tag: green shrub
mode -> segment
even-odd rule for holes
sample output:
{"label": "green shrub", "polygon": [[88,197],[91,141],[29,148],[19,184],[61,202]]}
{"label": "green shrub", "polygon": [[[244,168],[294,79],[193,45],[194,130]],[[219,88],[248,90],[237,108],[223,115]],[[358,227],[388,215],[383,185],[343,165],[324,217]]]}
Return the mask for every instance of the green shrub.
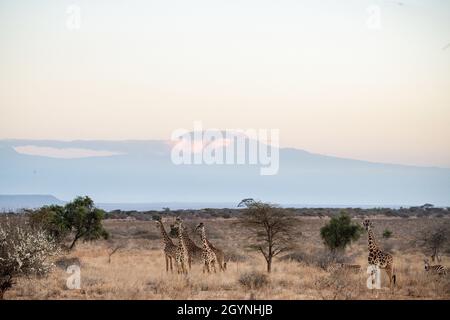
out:
{"label": "green shrub", "polygon": [[383,235],[383,238],[387,239],[391,238],[392,234],[392,231],[388,229],[385,229],[383,232],[382,237]]}
{"label": "green shrub", "polygon": [[341,212],[338,216],[332,217],[329,223],[321,228],[320,233],[326,247],[327,247],[332,251],[342,251],[352,242],[358,240],[360,236],[363,229],[360,225],[352,222],[350,216],[344,212]]}

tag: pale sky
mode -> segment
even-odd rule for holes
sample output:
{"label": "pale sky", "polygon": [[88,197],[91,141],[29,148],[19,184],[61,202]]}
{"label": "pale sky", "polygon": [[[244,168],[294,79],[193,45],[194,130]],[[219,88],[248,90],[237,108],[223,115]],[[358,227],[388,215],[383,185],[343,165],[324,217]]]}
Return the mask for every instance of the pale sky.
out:
{"label": "pale sky", "polygon": [[[329,155],[381,162],[450,167],[450,1],[427,0],[369,1],[230,0],[154,1],[146,0],[26,1],[0,0],[0,138],[73,140],[78,139],[169,139],[172,132],[179,128],[192,129],[194,121],[202,121],[204,128],[231,129],[279,129],[281,145]],[[74,15],[71,4],[80,9],[80,29],[69,28],[67,24]],[[379,8],[379,29],[376,13]]]}

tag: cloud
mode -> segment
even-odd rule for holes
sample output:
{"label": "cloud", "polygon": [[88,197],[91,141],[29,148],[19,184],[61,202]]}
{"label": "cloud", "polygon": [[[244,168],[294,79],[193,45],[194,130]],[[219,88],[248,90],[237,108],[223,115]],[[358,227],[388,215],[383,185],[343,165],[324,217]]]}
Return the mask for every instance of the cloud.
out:
{"label": "cloud", "polygon": [[17,146],[12,148],[16,151],[21,154],[54,158],[69,159],[83,158],[94,157],[105,157],[119,155],[123,153],[113,151],[103,150],[98,150],[78,148],[62,148],[46,147],[30,145],[26,145],[24,146]]}

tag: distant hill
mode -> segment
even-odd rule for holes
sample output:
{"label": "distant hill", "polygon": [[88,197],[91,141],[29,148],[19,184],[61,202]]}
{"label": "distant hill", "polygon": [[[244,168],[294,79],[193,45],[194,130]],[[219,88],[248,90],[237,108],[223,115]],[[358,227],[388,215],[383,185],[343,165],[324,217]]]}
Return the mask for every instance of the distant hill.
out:
{"label": "distant hill", "polygon": [[60,205],[64,204],[64,202],[51,195],[0,195],[0,211],[15,210],[25,208],[37,208],[46,205],[50,205],[55,204]]}
{"label": "distant hill", "polygon": [[[280,204],[312,204],[325,206],[413,206],[431,203],[437,206],[450,206],[450,169],[446,168],[410,166],[378,163],[326,156],[291,148],[280,148],[280,168],[277,175],[261,177],[258,165],[175,165],[170,161],[171,145],[166,141],[72,141],[0,140],[0,194],[51,194],[60,199],[70,200],[79,195],[89,195],[98,203],[110,204],[119,203],[237,203],[241,199],[250,197]],[[62,158],[23,153],[25,149],[34,151],[37,147],[59,149],[70,149],[78,158]],[[60,200],[54,198],[41,198],[41,202],[26,202],[29,207]],[[80,149],[89,149],[84,158]],[[57,157],[60,152],[53,152]],[[111,210],[114,206],[107,205]]]}

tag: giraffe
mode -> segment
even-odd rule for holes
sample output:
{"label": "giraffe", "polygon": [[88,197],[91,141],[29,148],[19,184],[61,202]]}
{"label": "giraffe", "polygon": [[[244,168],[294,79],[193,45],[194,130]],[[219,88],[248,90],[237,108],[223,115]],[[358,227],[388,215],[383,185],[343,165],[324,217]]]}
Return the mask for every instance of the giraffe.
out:
{"label": "giraffe", "polygon": [[187,274],[188,272],[187,268],[186,267],[186,263],[188,262],[189,256],[188,252],[184,235],[184,227],[181,219],[180,218],[176,218],[176,224],[178,228],[179,232],[178,233],[179,243],[177,247],[176,253],[176,257],[178,273],[181,274],[179,273]]}
{"label": "giraffe", "polygon": [[428,259],[424,259],[425,268],[425,272],[426,271],[432,274],[445,275],[447,274],[447,269],[445,266],[441,265],[430,265]]}
{"label": "giraffe", "polygon": [[166,266],[166,272],[170,271],[168,270],[170,265],[170,270],[172,273],[173,271],[172,258],[175,262],[176,260],[176,253],[177,247],[170,238],[166,232],[161,218],[160,217],[157,221],[158,228],[159,228],[161,233],[164,245],[164,247],[163,251],[165,256]]}
{"label": "giraffe", "polygon": [[[191,269],[191,263],[199,261],[203,261],[203,249],[197,246],[195,242],[190,238],[186,227],[184,230],[184,235],[187,248],[188,249],[189,259],[188,258],[189,269]],[[224,272],[226,269],[226,265],[224,252],[220,249],[216,247],[207,239],[208,244],[212,251],[216,254],[217,262],[219,265],[220,270]],[[171,224],[171,230],[174,234],[178,234],[178,228]]]}
{"label": "giraffe", "polygon": [[[198,262],[202,261],[202,252],[203,252],[202,248],[198,247],[193,240],[189,237],[188,233],[187,228],[184,228],[184,234],[185,244],[187,248],[188,254],[188,265],[190,270],[193,262]],[[172,232],[178,236],[178,229],[175,225],[171,225],[171,232]]]}
{"label": "giraffe", "polygon": [[203,273],[205,273],[205,270],[209,273],[211,269],[211,266],[214,271],[216,274],[216,270],[215,263],[217,259],[215,254],[214,252],[209,245],[206,236],[205,227],[203,223],[202,222],[196,227],[196,231],[199,231],[200,233],[203,246],[203,258],[204,264],[203,269]]}
{"label": "giraffe", "polygon": [[220,271],[221,271],[225,272],[227,264],[224,260],[225,260],[225,256],[223,251],[220,249],[216,247],[207,239],[206,240],[208,244],[208,245],[214,253],[215,253],[217,262],[219,266]]}
{"label": "giraffe", "polygon": [[396,281],[396,276],[394,272],[393,257],[391,254],[384,252],[380,249],[376,243],[373,233],[372,229],[373,225],[369,219],[364,220],[363,225],[368,233],[368,251],[369,249],[368,261],[369,265],[376,265],[381,269],[385,269],[386,272],[389,278],[391,291],[395,285]]}

